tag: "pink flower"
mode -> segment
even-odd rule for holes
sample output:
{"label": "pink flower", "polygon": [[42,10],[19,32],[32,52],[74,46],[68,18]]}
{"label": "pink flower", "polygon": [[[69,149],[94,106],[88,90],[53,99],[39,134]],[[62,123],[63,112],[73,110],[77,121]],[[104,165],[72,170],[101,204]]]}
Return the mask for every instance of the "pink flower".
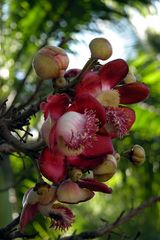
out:
{"label": "pink flower", "polygon": [[93,179],[89,179],[81,180],[76,183],[68,179],[64,181],[58,186],[52,186],[46,183],[38,183],[35,187],[28,190],[25,194],[22,201],[23,207],[20,219],[19,228],[20,226],[20,231],[24,231],[25,226],[40,212],[43,216],[51,217],[51,227],[61,230],[67,230],[72,224],[74,220],[74,215],[71,210],[62,204],[60,203],[74,204],[90,200],[94,195],[94,191],[100,191],[106,193],[111,193],[112,190],[104,184],[97,181]]}
{"label": "pink flower", "polygon": [[[104,154],[104,148],[102,153],[100,153],[99,148],[97,144],[99,139],[101,138],[99,135],[99,129],[105,124],[106,120],[106,115],[104,107],[93,97],[87,94],[84,94],[76,99],[74,103],[69,106],[66,112],[59,117],[54,125],[51,130],[49,136],[49,146],[54,153],[54,149],[58,148],[59,152],[66,156],[75,156],[88,152],[92,152],[91,151],[95,152],[97,151],[92,149],[94,145],[100,155]],[[110,139],[107,135],[105,139],[106,141],[106,145],[102,145],[106,147],[106,153],[110,152],[112,148],[112,144]]]}
{"label": "pink flower", "polygon": [[55,229],[66,230],[73,224],[74,216],[71,210],[59,202],[72,203],[77,203],[91,199],[94,195],[93,192],[85,188],[81,188],[75,183],[70,180],[65,181],[61,183],[62,184],[58,187],[51,186],[46,183],[42,183],[36,184],[36,186],[27,191],[24,196],[22,204],[23,204],[23,208],[20,219],[20,231],[24,231],[25,226],[39,213],[45,216],[50,217],[52,221],[51,226],[55,228]]}
{"label": "pink flower", "polygon": [[123,137],[124,135],[128,133],[129,130],[132,126],[135,120],[135,111],[130,108],[124,107],[106,107],[106,123],[104,128],[107,133],[113,138],[119,137]]}

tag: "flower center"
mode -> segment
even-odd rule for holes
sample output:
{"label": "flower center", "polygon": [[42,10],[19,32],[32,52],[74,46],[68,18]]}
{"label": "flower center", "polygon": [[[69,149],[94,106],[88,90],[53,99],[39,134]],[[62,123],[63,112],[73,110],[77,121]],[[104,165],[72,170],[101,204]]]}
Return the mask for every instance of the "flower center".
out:
{"label": "flower center", "polygon": [[105,107],[109,106],[118,107],[119,103],[120,103],[120,99],[119,92],[116,90],[113,89],[109,90],[103,91],[96,96],[96,99]]}
{"label": "flower center", "polygon": [[63,205],[61,204],[53,204],[51,214],[50,212],[50,216],[52,219],[51,227],[53,227],[56,229],[62,230],[60,231],[66,230],[71,226],[74,220],[74,216],[71,210]]}
{"label": "flower center", "polygon": [[63,115],[59,121],[58,121],[56,130],[57,136],[57,142],[59,150],[68,156],[76,156],[83,152],[85,146],[87,145],[91,145],[91,144],[95,137],[95,134],[98,129],[98,124],[97,119],[93,111],[94,110],[85,110],[84,114],[82,114],[75,112],[68,112]]}
{"label": "flower center", "polygon": [[106,109],[106,114],[107,118],[105,127],[108,133],[115,134],[121,137],[127,133],[128,132],[127,125],[128,127],[128,122],[129,120],[127,115],[123,109],[124,108],[108,107]]}

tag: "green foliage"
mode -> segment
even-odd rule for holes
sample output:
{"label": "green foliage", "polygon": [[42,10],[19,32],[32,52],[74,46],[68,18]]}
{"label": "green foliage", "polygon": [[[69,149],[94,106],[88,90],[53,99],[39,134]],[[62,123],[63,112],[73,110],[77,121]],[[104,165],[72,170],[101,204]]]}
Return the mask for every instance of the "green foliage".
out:
{"label": "green foliage", "polygon": [[[24,104],[30,99],[30,103],[45,96],[51,92],[51,83],[45,82],[37,94],[36,89],[38,80],[32,70],[31,66],[32,58],[37,49],[47,44],[54,44],[58,45],[61,41],[64,48],[68,49],[71,42],[76,41],[74,33],[81,32],[81,30],[88,29],[94,31],[98,31],[96,24],[98,18],[117,23],[124,18],[127,18],[126,7],[133,7],[139,10],[143,14],[148,14],[147,6],[153,2],[151,0],[139,1],[124,0],[122,1],[78,0],[74,2],[70,0],[64,1],[49,0],[29,1],[6,0],[2,3],[1,36],[1,45],[0,68],[4,70],[9,69],[9,76],[0,78],[1,94],[1,101],[5,100],[9,95],[9,100],[14,102],[18,105],[19,102]],[[146,149],[146,160],[145,164],[139,167],[135,167],[123,156],[120,162],[118,171],[112,179],[108,183],[113,189],[113,195],[108,195],[96,194],[95,198],[89,202],[71,206],[76,216],[76,220],[69,232],[77,231],[92,230],[102,225],[104,220],[111,222],[115,220],[122,210],[127,210],[138,205],[148,197],[159,193],[160,150],[160,69],[159,71],[160,61],[156,53],[149,49],[145,51],[133,49],[136,53],[136,57],[130,61],[130,65],[134,67],[138,80],[143,82],[149,85],[151,93],[149,98],[142,104],[133,106],[136,112],[137,119],[134,125],[132,133],[124,138],[116,141],[116,148],[122,155],[135,144],[140,144]],[[12,176],[12,182],[15,182],[14,188],[16,191],[16,211],[19,212],[21,208],[21,201],[24,193],[28,188],[33,187],[36,181],[36,173],[33,162],[27,157],[16,154],[9,156],[10,166],[7,173]],[[116,232],[124,232],[133,239],[139,231],[141,234],[140,239],[151,239],[158,240],[160,233],[159,221],[160,217],[160,206],[157,205],[146,210],[139,216],[121,227]],[[60,233],[48,228],[48,219],[46,222],[41,216],[37,216],[35,221],[26,228],[29,232],[36,231],[40,234],[34,239],[53,239]],[[37,114],[30,121],[32,129],[40,129],[41,114]],[[1,199],[1,207],[11,208],[7,204],[6,197]],[[0,178],[2,188],[12,184],[6,180]],[[0,218],[0,225],[6,224],[5,219]],[[116,234],[110,239],[121,239]],[[10,214],[6,210],[6,215]],[[63,42],[64,37],[67,41]]]}

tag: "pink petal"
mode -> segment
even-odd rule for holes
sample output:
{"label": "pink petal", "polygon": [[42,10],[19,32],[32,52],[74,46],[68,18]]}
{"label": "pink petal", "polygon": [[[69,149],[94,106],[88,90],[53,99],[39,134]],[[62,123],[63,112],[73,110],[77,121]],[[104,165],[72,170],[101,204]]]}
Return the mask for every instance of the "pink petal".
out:
{"label": "pink petal", "polygon": [[112,141],[110,136],[102,135],[96,135],[95,141],[92,142],[91,146],[86,146],[85,151],[84,149],[83,155],[87,157],[97,157],[108,154],[112,154],[113,152],[113,148]]}
{"label": "pink petal", "polygon": [[45,120],[50,112],[50,115],[53,120],[57,120],[66,110],[69,104],[69,97],[65,94],[54,94],[56,95],[52,95],[48,96],[47,101],[48,102],[42,102],[40,105],[40,109],[44,112]]}
{"label": "pink petal", "polygon": [[76,98],[76,101],[69,107],[68,111],[75,111],[80,113],[84,113],[86,109],[87,110],[93,110],[95,113],[98,120],[100,120],[101,125],[104,125],[106,120],[106,116],[104,107],[98,102],[95,98],[88,94],[84,94]]}
{"label": "pink petal", "polygon": [[74,204],[72,203],[77,203],[87,201],[92,198],[93,198],[94,194],[93,192],[87,189],[83,189],[79,187],[77,183],[71,181],[71,180],[67,180],[60,184],[60,185],[57,190],[57,197],[60,202],[69,203]]}
{"label": "pink petal", "polygon": [[75,217],[71,210],[63,205],[61,204],[54,204],[52,207],[52,211],[50,212],[50,216],[52,220],[52,223],[50,227],[52,227],[57,230],[57,229],[61,231],[66,231],[70,226],[71,228],[71,226],[74,221],[74,217]]}
{"label": "pink petal", "polygon": [[117,88],[118,92],[119,90],[120,98],[120,103],[123,104],[131,104],[136,103],[142,101],[147,98],[149,94],[149,90],[148,86],[142,83],[138,83],[137,82],[133,83],[127,84]]}
{"label": "pink petal", "polygon": [[101,91],[101,83],[99,77],[96,72],[87,72],[82,78],[81,82],[77,84],[75,88],[76,92],[76,95],[79,96],[85,93],[86,93],[90,94],[94,96]]}
{"label": "pink petal", "polygon": [[135,114],[134,110],[131,109],[126,107],[107,107],[106,110],[106,114],[107,118],[105,127],[107,132],[110,137],[114,138],[118,137],[122,137],[126,134],[127,134],[129,129],[130,129],[133,124],[135,120]]}
{"label": "pink petal", "polygon": [[99,75],[102,85],[102,90],[105,90],[110,89],[114,87],[123,80],[126,75],[127,75],[128,71],[128,66],[126,62],[122,59],[117,59],[112,61],[111,61],[101,67],[99,71]]}
{"label": "pink petal", "polygon": [[38,204],[32,204],[34,205],[28,204],[27,205],[26,204],[22,210],[20,218],[19,227],[21,232],[23,232],[25,227],[25,225],[27,225],[34,217],[38,212]]}
{"label": "pink petal", "polygon": [[55,183],[58,183],[64,179],[66,175],[65,158],[61,153],[59,153],[57,149],[55,149],[54,154],[46,147],[42,152],[39,158],[38,162],[40,170],[43,175],[44,176],[51,181]]}
{"label": "pink petal", "polygon": [[87,188],[91,190],[92,191],[96,191],[106,193],[112,193],[112,189],[110,188],[105,184],[98,181],[94,179],[89,178],[87,179],[82,179],[77,182],[78,185],[82,188]]}
{"label": "pink petal", "polygon": [[54,124],[54,120],[53,122],[50,116],[50,113],[47,118],[42,125],[41,129],[41,133],[42,137],[48,146],[49,146],[49,138],[51,130]]}
{"label": "pink petal", "polygon": [[80,156],[72,157],[68,157],[67,160],[71,166],[76,167],[83,170],[88,170],[96,168],[103,160],[103,157],[92,158],[88,158],[82,155],[78,155]]}

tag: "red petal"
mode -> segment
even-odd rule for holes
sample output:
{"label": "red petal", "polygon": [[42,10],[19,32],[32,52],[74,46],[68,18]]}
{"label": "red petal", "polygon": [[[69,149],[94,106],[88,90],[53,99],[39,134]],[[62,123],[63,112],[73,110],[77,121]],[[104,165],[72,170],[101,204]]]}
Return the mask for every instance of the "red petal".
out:
{"label": "red petal", "polygon": [[98,181],[94,179],[89,178],[87,179],[82,179],[77,182],[78,185],[82,188],[87,188],[91,190],[91,191],[95,191],[107,193],[111,193],[112,191],[113,190],[106,185],[106,184],[99,182]]}
{"label": "red petal", "polygon": [[56,95],[52,95],[48,96],[47,101],[48,102],[42,102],[40,105],[40,109],[44,112],[45,120],[50,112],[50,115],[53,120],[57,120],[66,110],[69,104],[69,97],[65,94],[54,94]]}
{"label": "red petal", "polygon": [[56,134],[55,136],[56,132],[56,123],[52,128],[49,135],[49,145],[50,149],[54,151],[54,150],[56,143]]}
{"label": "red petal", "polygon": [[120,103],[123,104],[131,104],[136,103],[142,101],[146,98],[148,97],[149,93],[149,87],[142,83],[130,83],[117,88],[120,94]]}
{"label": "red petal", "polygon": [[130,108],[126,107],[122,107],[120,108],[124,110],[123,111],[126,115],[128,119],[128,121],[127,126],[126,126],[128,130],[130,129],[135,121],[135,117],[136,118],[134,110]]}
{"label": "red petal", "polygon": [[101,91],[101,83],[99,77],[96,72],[87,72],[83,77],[80,83],[76,85],[75,90],[76,90],[76,94],[77,96],[86,93],[90,94],[94,96],[99,92]]}
{"label": "red petal", "polygon": [[108,154],[112,154],[113,152],[113,148],[112,141],[110,136],[100,135],[96,135],[96,137],[95,141],[93,141],[91,146],[86,146],[85,151],[84,149],[83,155],[87,157],[96,157]]}
{"label": "red petal", "polygon": [[96,168],[103,160],[103,157],[92,158],[88,158],[82,155],[78,155],[80,156],[72,157],[68,157],[67,159],[70,165],[78,168],[84,170],[88,170]]}
{"label": "red petal", "polygon": [[38,162],[40,170],[43,175],[44,176],[48,179],[53,182],[58,183],[64,179],[66,175],[65,158],[61,153],[60,154],[56,148],[53,154],[47,147],[42,151],[42,152],[39,158]]}
{"label": "red petal", "polygon": [[87,110],[91,110],[95,111],[96,116],[100,121],[101,125],[104,125],[106,120],[106,116],[104,107],[98,102],[95,98],[88,94],[84,94],[76,98],[76,101],[69,107],[68,111],[75,111],[80,113],[84,113],[86,109]]}
{"label": "red petal", "polygon": [[60,185],[57,190],[57,195],[58,201],[66,203],[77,203],[87,201],[93,197],[94,195],[95,194],[91,191],[87,189],[83,189],[79,187],[77,183],[71,181],[71,180],[67,180],[60,184]]}
{"label": "red petal", "polygon": [[38,212],[38,204],[32,204],[34,205],[28,204],[22,209],[22,211],[19,224],[20,228],[20,231],[23,232],[25,227],[25,225],[27,225],[34,217]]}
{"label": "red petal", "polygon": [[127,74],[128,72],[128,66],[126,62],[122,59],[118,59],[111,61],[101,67],[99,71],[99,74],[102,85],[102,90],[110,89],[114,87],[121,81],[122,81]]}

